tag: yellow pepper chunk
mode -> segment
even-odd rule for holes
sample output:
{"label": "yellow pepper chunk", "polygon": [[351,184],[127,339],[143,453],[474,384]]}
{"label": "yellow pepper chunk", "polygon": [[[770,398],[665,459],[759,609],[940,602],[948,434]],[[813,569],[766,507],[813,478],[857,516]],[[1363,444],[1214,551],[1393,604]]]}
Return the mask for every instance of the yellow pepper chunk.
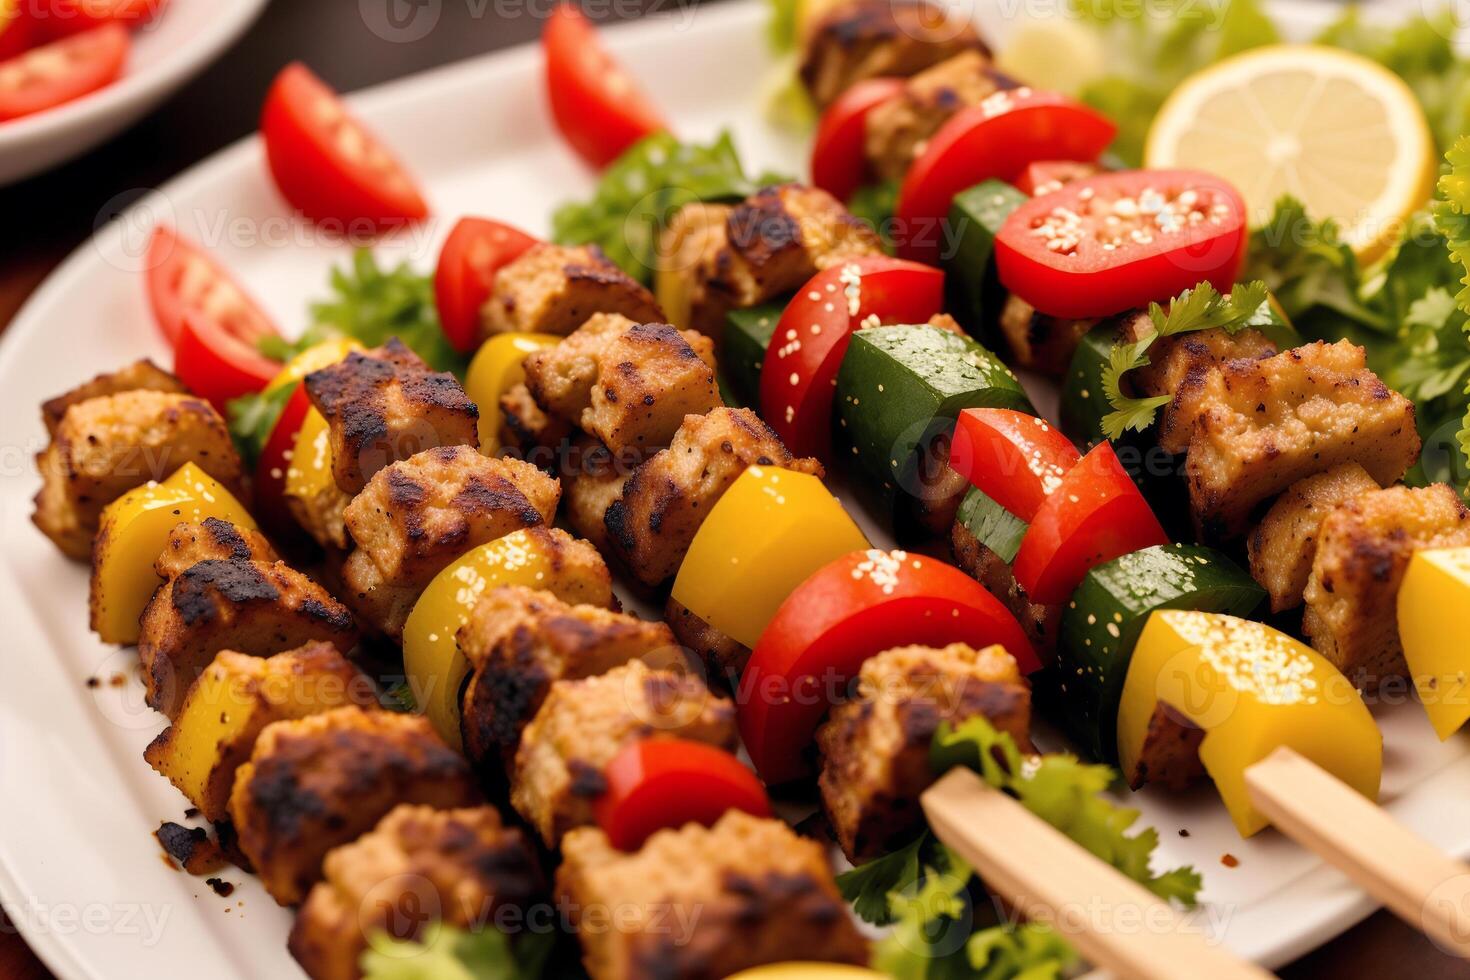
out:
{"label": "yellow pepper chunk", "polygon": [[482,596],[494,587],[516,585],[549,591],[567,603],[603,604],[607,597],[596,590],[596,585],[558,561],[542,546],[540,536],[522,529],[474,549],[438,574],[423,592],[408,617],[403,634],[403,651],[406,677],[417,706],[424,711],[442,739],[461,752],[460,697],[470,666],[458,648],[457,634]]}
{"label": "yellow pepper chunk", "polygon": [[272,722],[302,718],[346,705],[376,706],[372,683],[330,644],[320,643],[262,658],[222,650],[191,688],[176,722],[159,735],[144,752],[147,763],[168,779],[212,822],[225,818],[237,768],[248,760],[260,732]]}
{"label": "yellow pepper chunk", "polygon": [[1404,576],[1397,599],[1399,633],[1410,674],[1436,733],[1443,741],[1470,720],[1470,653],[1466,649],[1465,637],[1470,630],[1470,548],[1461,548],[1416,551]]}
{"label": "yellow pepper chunk", "polygon": [[285,497],[297,499],[306,513],[314,513],[330,508],[330,502],[341,495],[334,476],[329,424],[316,408],[312,407],[307,410],[298,432],[285,478]]}
{"label": "yellow pepper chunk", "polygon": [[501,411],[500,397],[525,378],[524,359],[533,352],[554,346],[564,338],[552,335],[535,333],[507,333],[492,337],[479,348],[468,369],[465,382],[466,393],[479,409],[478,429],[481,453],[494,456],[500,448]]}
{"label": "yellow pepper chunk", "polygon": [[303,380],[307,375],[335,364],[345,359],[351,352],[364,350],[363,345],[355,340],[343,337],[335,337],[314,345],[294,356],[265,388],[266,393]]}
{"label": "yellow pepper chunk", "polygon": [[772,467],[753,466],[743,472],[714,506],[694,538],[673,586],[672,596],[705,622],[741,643],[752,648],[783,601],[813,572],[841,556],[869,548],[869,541],[818,477]]}
{"label": "yellow pepper chunk", "polygon": [[884,974],[868,969],[851,965],[815,962],[787,962],[748,969],[730,976],[727,980],[870,980],[884,977]]}
{"label": "yellow pepper chunk", "polygon": [[139,636],[139,620],[152,595],[164,580],[154,572],[154,564],[166,546],[169,533],[180,523],[201,521],[212,516],[253,531],[257,526],[247,510],[218,482],[191,462],[183,465],[162,483],[151,482],[126,494],[104,509],[94,550],[90,595],[92,626],[104,643],[135,644]]}
{"label": "yellow pepper chunk", "polygon": [[1251,836],[1270,822],[1249,802],[1244,771],[1280,747],[1289,746],[1370,799],[1377,799],[1382,767],[1382,737],[1359,693],[1330,662],[1302,643],[1268,626],[1222,614],[1169,609],[1152,613],[1137,642],[1124,686],[1118,725],[1119,754],[1125,772],[1135,771],[1151,720],[1159,703],[1166,703],[1205,732],[1199,754],[1241,836]]}

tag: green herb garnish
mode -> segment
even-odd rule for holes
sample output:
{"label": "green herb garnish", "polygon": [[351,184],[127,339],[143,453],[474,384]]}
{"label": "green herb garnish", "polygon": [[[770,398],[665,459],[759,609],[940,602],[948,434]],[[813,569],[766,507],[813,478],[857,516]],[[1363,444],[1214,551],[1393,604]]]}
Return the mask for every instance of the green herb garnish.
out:
{"label": "green herb garnish", "polygon": [[555,941],[555,932],[526,932],[513,942],[495,927],[470,932],[435,921],[427,926],[420,941],[398,940],[380,931],[369,938],[369,949],[362,954],[360,965],[365,980],[536,980],[542,975],[546,960]]}

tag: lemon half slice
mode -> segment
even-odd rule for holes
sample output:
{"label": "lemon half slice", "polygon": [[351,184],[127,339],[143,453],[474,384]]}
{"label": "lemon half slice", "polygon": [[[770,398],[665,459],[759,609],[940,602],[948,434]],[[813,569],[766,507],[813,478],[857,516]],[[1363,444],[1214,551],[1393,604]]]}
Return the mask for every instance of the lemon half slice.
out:
{"label": "lemon half slice", "polygon": [[1333,218],[1338,224],[1343,238],[1361,259],[1370,260],[1385,251],[1402,231],[1406,217],[1424,205],[1433,193],[1438,157],[1420,105],[1402,79],[1368,59],[1336,49],[1310,45],[1278,45],[1253,50],[1221,62],[1185,80],[1165,102],[1150,129],[1145,152],[1147,166],[1192,168],[1210,171],[1234,183],[1246,199],[1252,226],[1266,223],[1279,196],[1288,193],[1300,199],[1313,219]]}

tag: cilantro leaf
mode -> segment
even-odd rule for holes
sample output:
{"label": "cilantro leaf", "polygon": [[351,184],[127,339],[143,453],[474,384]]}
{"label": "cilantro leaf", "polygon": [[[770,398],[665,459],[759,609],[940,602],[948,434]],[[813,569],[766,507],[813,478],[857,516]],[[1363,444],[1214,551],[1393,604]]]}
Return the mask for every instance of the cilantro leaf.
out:
{"label": "cilantro leaf", "polygon": [[290,384],[268,391],[248,394],[232,400],[227,404],[228,428],[237,448],[247,467],[252,469],[259,458],[285,406],[297,388],[297,384]]}
{"label": "cilantro leaf", "polygon": [[436,921],[426,926],[420,941],[398,940],[381,931],[369,937],[369,947],[362,955],[360,964],[365,980],[536,980],[541,974],[555,937],[554,933],[527,933],[518,937],[514,943],[503,933],[493,927],[470,932]]}
{"label": "cilantro leaf", "polygon": [[852,904],[857,915],[865,921],[877,925],[886,925],[893,921],[894,915],[890,899],[890,893],[911,888],[917,883],[922,873],[920,858],[921,849],[932,848],[933,838],[925,833],[905,847],[837,876],[836,881],[843,898]]}

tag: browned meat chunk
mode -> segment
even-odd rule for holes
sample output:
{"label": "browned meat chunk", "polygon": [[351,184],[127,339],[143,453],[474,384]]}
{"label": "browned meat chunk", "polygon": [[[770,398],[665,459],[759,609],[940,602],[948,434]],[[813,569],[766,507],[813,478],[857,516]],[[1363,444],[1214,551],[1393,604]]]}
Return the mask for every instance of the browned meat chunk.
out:
{"label": "browned meat chunk", "polygon": [[625,484],[647,457],[639,451],[614,454],[594,438],[584,437],[573,445],[572,464],[565,476],[566,520],[576,533],[590,541],[599,551],[610,553],[605,516],[612,504],[621,497]]}
{"label": "browned meat chunk", "polygon": [[734,691],[752,650],[718,630],[691,611],[671,595],[666,604],[665,619],[678,641],[702,661],[707,676],[718,686]]}
{"label": "browned meat chunk", "polygon": [[1251,575],[1268,591],[1273,612],[1280,612],[1300,605],[1317,549],[1318,534],[1325,518],[1339,506],[1379,486],[1358,463],[1349,462],[1297,482],[1278,498],[1247,540]]}
{"label": "browned meat chunk", "polygon": [[[1278,354],[1276,347],[1265,335],[1254,329],[1245,329],[1232,334],[1220,329],[1212,329],[1159,339],[1148,350],[1149,364],[1130,373],[1127,379],[1140,396],[1174,395],[1190,378],[1201,379],[1209,369],[1229,361],[1242,359],[1259,360]],[[1145,313],[1136,313],[1124,326],[1127,341],[1133,342],[1152,332],[1152,322]]]}
{"label": "browned meat chunk", "polygon": [[141,390],[181,394],[188,394],[187,390],[175,376],[156,366],[150,359],[144,358],[114,372],[101,374],[64,394],[50,399],[41,405],[42,417],[50,436],[54,439],[67,408],[94,398]]}
{"label": "browned meat chunk", "polygon": [[963,109],[977,105],[1003,88],[1002,79],[992,71],[989,58],[975,49],[968,49],[915,75],[898,95],[874,107],[866,117],[865,151],[876,176],[885,180],[901,180],[926,144],[952,116]]}
{"label": "browned meat chunk", "polygon": [[1041,313],[1013,293],[1007,297],[999,317],[999,328],[1009,347],[1016,366],[1031,369],[1052,377],[1059,377],[1066,372],[1080,339],[1098,324],[1097,320],[1062,319]]}
{"label": "browned meat chunk", "polygon": [[155,570],[166,582],[199,562],[212,559],[250,561],[273,563],[279,559],[268,541],[257,531],[241,528],[221,519],[211,517],[199,522],[183,522],[171,531],[165,549],[155,563]]}
{"label": "browned meat chunk", "polygon": [[861,667],[855,698],[835,708],[815,737],[823,760],[818,784],[829,821],[847,857],[858,864],[904,845],[925,827],[919,796],[934,780],[929,746],[941,723],[956,724],[980,716],[1024,746],[1029,746],[1030,694],[1012,655],[997,645],[978,651],[961,643],[939,649],[917,646],[897,648],[867,659]]}
{"label": "browned meat chunk", "polygon": [[[576,914],[579,910],[624,909],[632,914],[612,918],[609,928],[578,927],[587,971],[593,980],[633,980],[653,975],[672,980],[712,980],[758,965],[787,961],[798,954],[803,961],[867,964],[868,950],[839,894],[821,844],[799,837],[786,824],[731,810],[710,829],[694,823],[654,834],[639,851],[629,854],[613,848],[601,830],[592,827],[573,831],[563,842],[563,862],[556,876],[556,897]],[[700,909],[699,917],[679,921],[671,912]]]}
{"label": "browned meat chunk", "polygon": [[544,467],[543,455],[548,463],[551,458],[545,454],[548,447],[557,447],[572,434],[573,424],[562,417],[548,414],[537,403],[524,382],[511,387],[500,399],[502,418],[500,437],[502,445],[515,451],[520,457]]}
{"label": "browned meat chunk", "polygon": [[1160,784],[1173,792],[1182,792],[1203,778],[1205,772],[1198,753],[1206,731],[1191,722],[1179,711],[1169,704],[1160,702],[1151,716],[1134,772],[1125,774],[1131,788],[1136,790],[1148,783]]}
{"label": "browned meat chunk", "polygon": [[507,332],[533,332],[568,335],[595,313],[619,313],[636,322],[656,322],[666,319],[653,295],[606,257],[597,246],[565,246],[542,243],[534,246],[497,273],[493,293],[482,312],[482,325],[487,336]]}
{"label": "browned meat chunk", "polygon": [[1062,609],[1061,605],[1048,606],[1032,603],[1027,593],[1014,578],[1010,564],[978,540],[964,523],[956,522],[952,525],[951,546],[956,565],[977,581],[1004,604],[1021,625],[1032,645],[1045,663],[1054,659]]}

